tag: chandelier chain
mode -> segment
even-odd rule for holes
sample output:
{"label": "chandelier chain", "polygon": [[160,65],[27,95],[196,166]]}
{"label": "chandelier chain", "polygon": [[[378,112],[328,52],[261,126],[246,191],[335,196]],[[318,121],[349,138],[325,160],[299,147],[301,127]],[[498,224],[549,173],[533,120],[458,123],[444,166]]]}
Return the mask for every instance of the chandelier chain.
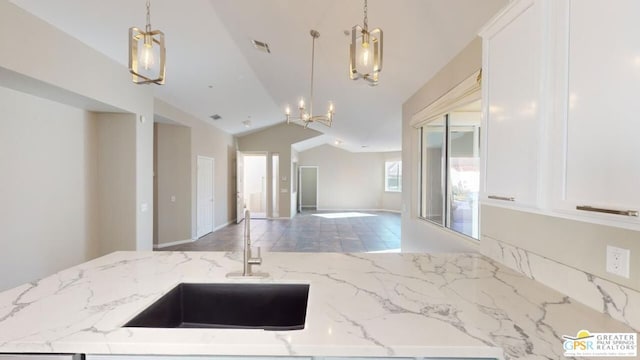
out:
{"label": "chandelier chain", "polygon": [[364,29],[367,30],[368,28],[368,5],[367,0],[365,0],[364,3]]}

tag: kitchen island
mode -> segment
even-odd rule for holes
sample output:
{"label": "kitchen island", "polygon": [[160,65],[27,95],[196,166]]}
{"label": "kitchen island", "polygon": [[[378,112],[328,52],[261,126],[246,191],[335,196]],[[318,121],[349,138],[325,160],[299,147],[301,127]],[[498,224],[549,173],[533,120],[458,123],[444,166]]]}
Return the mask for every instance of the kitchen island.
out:
{"label": "kitchen island", "polygon": [[[43,279],[0,293],[0,353],[54,353],[180,355],[417,357],[462,357],[512,359],[555,359],[563,357],[562,335],[574,336],[581,329],[597,332],[637,332],[626,325],[574,301],[483,256],[475,254],[348,254],[324,253],[265,253],[259,270],[269,272],[268,279],[227,279],[225,274],[242,269],[242,253],[206,252],[116,252],[65,270]],[[181,282],[194,283],[251,282],[301,283],[310,284],[306,323],[304,330],[270,331],[250,329],[182,329],[122,328],[124,324]]]}

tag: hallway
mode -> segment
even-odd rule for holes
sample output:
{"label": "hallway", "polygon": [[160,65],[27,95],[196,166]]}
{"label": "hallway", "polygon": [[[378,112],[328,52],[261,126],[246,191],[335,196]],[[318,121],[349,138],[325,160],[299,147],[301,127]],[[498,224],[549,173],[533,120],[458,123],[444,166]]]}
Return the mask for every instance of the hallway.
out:
{"label": "hallway", "polygon": [[[251,233],[252,247],[261,247],[263,251],[284,252],[349,252],[400,251],[400,214],[387,212],[315,212],[306,211],[289,220],[273,220],[251,219]],[[242,249],[243,230],[244,224],[233,224],[205,236],[194,242],[158,249],[158,251],[237,251]]]}

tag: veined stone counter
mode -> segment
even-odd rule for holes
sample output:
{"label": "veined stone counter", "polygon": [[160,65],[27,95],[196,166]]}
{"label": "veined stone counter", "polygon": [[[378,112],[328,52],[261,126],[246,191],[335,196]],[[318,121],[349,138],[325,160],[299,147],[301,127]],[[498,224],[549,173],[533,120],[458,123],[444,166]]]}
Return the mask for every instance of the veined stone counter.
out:
{"label": "veined stone counter", "polygon": [[121,328],[127,321],[181,282],[210,283],[249,281],[226,279],[225,273],[242,269],[242,253],[204,252],[117,252],[63,271],[41,280],[0,293],[0,352],[179,355],[353,356],[416,357],[469,357],[555,359],[563,357],[562,335],[574,336],[582,329],[598,332],[636,332],[626,325],[574,301],[483,256],[474,254],[344,254],[322,253],[265,253],[259,270],[269,272],[272,277],[258,282],[310,283],[310,289],[305,330],[273,331],[230,329],[173,329]]}

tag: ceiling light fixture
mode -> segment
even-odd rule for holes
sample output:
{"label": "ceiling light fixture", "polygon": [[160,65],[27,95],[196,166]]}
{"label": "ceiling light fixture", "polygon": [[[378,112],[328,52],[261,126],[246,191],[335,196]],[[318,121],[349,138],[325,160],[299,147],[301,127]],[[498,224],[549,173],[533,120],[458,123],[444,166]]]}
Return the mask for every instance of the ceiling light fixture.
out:
{"label": "ceiling light fixture", "polygon": [[350,78],[353,80],[363,79],[369,82],[370,87],[378,85],[379,75],[382,69],[383,47],[383,32],[379,27],[369,32],[368,25],[368,7],[367,0],[364,0],[364,26],[356,25],[351,30],[352,41],[350,45]]}
{"label": "ceiling light fixture", "polygon": [[147,84],[154,83],[160,85],[165,84],[165,63],[166,53],[164,37],[164,33],[158,30],[151,30],[150,17],[150,0],[146,1],[146,24],[144,32],[136,27],[129,28],[129,70],[132,75],[133,82],[137,84]]}
{"label": "ceiling light fixture", "polygon": [[328,112],[324,115],[313,115],[314,76],[315,41],[321,34],[315,30],[310,30],[310,34],[312,37],[312,48],[311,71],[310,100],[308,111],[305,105],[304,98],[300,98],[298,105],[299,114],[296,116],[291,115],[291,108],[287,105],[285,110],[285,114],[287,123],[299,123],[306,128],[313,122],[317,122],[329,127],[331,127],[333,118],[335,111],[333,103],[329,102]]}

